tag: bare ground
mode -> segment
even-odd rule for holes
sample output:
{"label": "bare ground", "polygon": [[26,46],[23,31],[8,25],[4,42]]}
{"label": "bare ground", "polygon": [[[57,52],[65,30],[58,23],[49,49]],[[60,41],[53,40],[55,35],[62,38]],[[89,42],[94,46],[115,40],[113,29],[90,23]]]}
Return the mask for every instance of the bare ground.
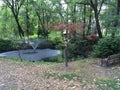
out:
{"label": "bare ground", "polygon": [[[100,67],[99,64],[98,64],[93,63],[97,61],[100,59],[87,59],[83,61],[77,61],[70,63],[68,68],[65,68],[63,63],[55,64],[37,64],[26,62],[19,62],[11,61],[7,59],[0,58],[0,90],[98,90],[98,88],[93,82],[100,78],[120,78],[120,66],[109,67],[109,68],[104,67]],[[75,75],[72,80],[70,80],[65,77],[64,76],[61,80],[62,75],[68,75],[71,74]],[[77,77],[78,76],[80,77]]]}

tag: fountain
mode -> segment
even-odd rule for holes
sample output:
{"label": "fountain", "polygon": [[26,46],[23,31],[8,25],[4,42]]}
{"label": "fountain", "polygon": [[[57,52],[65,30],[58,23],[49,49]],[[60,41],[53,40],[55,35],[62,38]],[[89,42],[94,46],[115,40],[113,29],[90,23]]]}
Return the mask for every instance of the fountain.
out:
{"label": "fountain", "polygon": [[44,58],[52,57],[57,55],[61,53],[60,50],[56,50],[50,49],[46,48],[48,49],[37,49],[38,45],[46,39],[25,39],[24,42],[25,44],[29,44],[32,48],[32,49],[23,50],[25,49],[20,50],[10,51],[4,53],[0,53],[0,57],[16,58],[20,58],[22,60],[20,61],[26,60],[33,61],[33,62],[42,60]]}
{"label": "fountain", "polygon": [[29,45],[31,45],[33,49],[33,52],[36,53],[36,50],[38,46],[41,41],[42,40],[29,40]]}
{"label": "fountain", "polygon": [[38,52],[36,50],[38,46],[43,40],[41,39],[27,39],[26,41],[25,39],[25,43],[30,45],[32,47],[33,51],[34,52],[24,52],[24,54],[33,54]]}

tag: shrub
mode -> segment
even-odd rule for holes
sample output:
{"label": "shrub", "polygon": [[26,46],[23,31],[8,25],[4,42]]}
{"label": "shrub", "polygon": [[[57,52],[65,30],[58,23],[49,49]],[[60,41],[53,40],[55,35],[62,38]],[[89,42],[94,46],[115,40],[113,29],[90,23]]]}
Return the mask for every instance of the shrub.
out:
{"label": "shrub", "polygon": [[92,48],[95,43],[95,41],[91,41],[87,40],[81,36],[76,37],[72,42],[71,40],[71,42],[68,46],[68,57],[71,58],[80,56],[84,57],[88,57],[88,56],[92,50]]}
{"label": "shrub", "polygon": [[[43,39],[42,41],[41,39],[41,41],[37,47],[37,49],[42,49],[51,48],[51,49],[55,48],[53,42],[52,41]],[[30,43],[23,40],[20,41],[22,42],[18,42],[17,50],[18,49],[33,49],[32,46],[33,45],[28,44]],[[34,43],[34,39],[33,38],[33,43]],[[32,39],[30,39],[31,40],[32,42]]]}
{"label": "shrub", "polygon": [[38,49],[42,49],[51,48],[51,49],[55,48],[53,42],[49,40],[45,40],[43,41],[38,45]]}
{"label": "shrub", "polygon": [[[10,39],[12,40],[4,39],[0,39],[0,52],[4,52],[13,50],[22,49],[32,49],[31,45],[24,43],[22,43],[24,42],[20,40],[16,40]],[[48,40],[44,40],[38,45],[38,49],[44,49],[49,48],[54,49],[55,47],[53,41]]]}
{"label": "shrub", "polygon": [[20,46],[19,42],[14,40],[2,39],[0,39],[0,52],[7,52],[5,51],[15,50],[19,48]]}
{"label": "shrub", "polygon": [[86,37],[87,39],[87,40],[91,41],[95,41],[98,40],[98,36],[95,34],[91,34]]}
{"label": "shrub", "polygon": [[52,40],[55,45],[59,45],[57,44],[62,43],[62,41],[60,37],[57,37]]}
{"label": "shrub", "polygon": [[120,51],[120,38],[118,37],[112,38],[108,37],[110,38],[103,38],[99,40],[97,45],[94,46],[94,51],[92,52],[92,56],[97,57],[106,57],[110,55],[119,53]]}
{"label": "shrub", "polygon": [[9,40],[5,40],[1,39],[0,42],[0,52],[4,52],[10,50],[12,45],[10,44],[13,43]]}
{"label": "shrub", "polygon": [[54,45],[56,49],[61,49],[62,48],[61,43],[62,45],[62,41],[60,37],[57,37],[52,40]]}

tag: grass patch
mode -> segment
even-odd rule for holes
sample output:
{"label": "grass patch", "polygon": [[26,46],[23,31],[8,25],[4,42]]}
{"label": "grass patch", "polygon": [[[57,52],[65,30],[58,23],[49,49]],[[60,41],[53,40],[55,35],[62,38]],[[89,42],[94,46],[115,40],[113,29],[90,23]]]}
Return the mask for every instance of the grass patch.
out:
{"label": "grass patch", "polygon": [[60,76],[61,79],[65,79],[65,78],[69,80],[75,80],[73,79],[80,80],[81,79],[79,75],[73,74],[64,74]]}
{"label": "grass patch", "polygon": [[120,90],[120,79],[99,79],[94,83],[98,86],[99,90]]}
{"label": "grass patch", "polygon": [[59,63],[63,62],[63,60],[62,53],[56,56],[50,57],[49,57],[42,59],[43,61],[48,62],[52,62]]}
{"label": "grass patch", "polygon": [[72,80],[77,80],[82,81],[82,79],[79,75],[71,73],[72,74],[65,74],[55,73],[51,73],[47,72],[46,74],[45,72],[45,77],[47,78],[54,77],[56,79],[65,80],[63,79]]}
{"label": "grass patch", "polygon": [[0,60],[3,61],[16,62],[18,62],[26,64],[34,64],[38,65],[43,64],[51,65],[52,64],[56,64],[53,62],[47,62],[41,61],[31,62],[27,60],[24,60],[24,58],[21,62],[21,59],[15,58],[7,58],[3,57],[5,58],[1,57]]}
{"label": "grass patch", "polygon": [[41,61],[37,61],[33,63],[38,65],[42,64],[44,64],[51,65],[56,63],[54,62],[47,62]]}

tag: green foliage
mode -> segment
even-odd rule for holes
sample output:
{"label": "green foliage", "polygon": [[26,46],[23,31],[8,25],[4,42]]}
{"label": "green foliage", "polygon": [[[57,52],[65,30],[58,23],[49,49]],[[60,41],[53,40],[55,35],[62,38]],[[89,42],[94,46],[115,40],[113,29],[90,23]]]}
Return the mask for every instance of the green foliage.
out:
{"label": "green foliage", "polygon": [[11,50],[12,44],[13,43],[9,40],[5,40],[1,39],[0,42],[0,52],[3,52]]}
{"label": "green foliage", "polygon": [[72,58],[77,56],[77,54],[75,53],[77,53],[76,49],[77,51],[77,46],[73,43],[72,43],[68,46],[67,50],[69,59],[70,58]]}
{"label": "green foliage", "polygon": [[94,83],[98,86],[99,90],[120,90],[120,80],[118,79],[110,79],[108,80],[98,80]]}
{"label": "green foliage", "polygon": [[[24,31],[25,36],[26,35],[28,34],[30,35],[37,34],[37,33],[45,37],[49,36],[48,26],[45,25],[48,24],[46,25],[53,23],[57,24],[54,22],[57,21],[66,22],[68,18],[71,24],[73,22],[78,22],[83,20],[84,19],[89,23],[86,25],[90,25],[91,28],[94,28],[95,24],[95,23],[90,24],[93,17],[94,19],[94,12],[91,11],[91,7],[87,7],[86,5],[86,10],[85,8],[84,10],[82,5],[76,8],[76,7],[75,3],[84,2],[84,3],[89,2],[89,0],[85,1],[86,0],[72,0],[68,1],[71,3],[67,3],[69,5],[65,5],[68,7],[64,7],[61,3],[61,0],[50,0],[48,3],[48,0],[20,0],[19,3],[21,3],[22,6],[21,6],[18,14],[18,18],[20,25]],[[117,10],[118,12],[117,6],[118,0],[113,0],[109,1],[105,0],[103,8],[100,13],[99,16],[100,17],[99,19],[102,24],[101,30],[103,28],[106,33],[107,36],[113,32],[114,32],[117,34],[119,33],[119,29],[120,15],[117,15]],[[12,0],[6,0],[11,3],[7,4],[2,4],[1,8],[0,9],[0,20],[1,18],[0,25],[0,32],[2,37],[16,36],[18,36],[19,31],[18,31],[16,22],[10,8]],[[16,8],[20,5],[17,2],[16,4],[13,10],[18,12],[18,10]],[[86,31],[92,32],[92,31],[96,29],[90,29],[85,31],[86,34]],[[101,1],[99,0],[98,3],[98,9],[101,4]],[[16,2],[18,1],[16,0],[13,1]],[[82,12],[86,12],[86,14],[84,13]],[[56,35],[55,35],[53,36],[58,36]],[[25,2],[23,3],[20,2]],[[85,16],[83,17],[80,16]],[[64,1],[66,2],[66,0]],[[95,4],[94,2],[93,4]]]}
{"label": "green foliage", "polygon": [[56,73],[52,73],[46,72],[45,75],[46,78],[55,77],[53,78],[58,78],[58,74]]}
{"label": "green foliage", "polygon": [[38,49],[41,49],[52,48],[52,49],[55,48],[53,42],[49,40],[45,40],[43,41],[38,45]]}
{"label": "green foliage", "polygon": [[[16,40],[10,39],[12,40],[6,39],[0,39],[0,52],[4,52],[18,49],[28,49],[33,48],[28,44],[23,44],[20,40]],[[55,48],[55,47],[53,42],[49,40],[45,40],[43,41],[39,44],[38,49],[42,49],[51,48],[51,49]]]}
{"label": "green foliage", "polygon": [[92,50],[92,46],[96,43],[93,41],[89,41],[85,39],[81,36],[76,37],[73,41],[72,39],[71,43],[68,45],[68,56],[69,58],[81,56],[84,57],[88,57],[89,54]]}
{"label": "green foliage", "polygon": [[63,80],[63,79],[74,80],[74,79],[81,80],[81,77],[79,75],[75,74],[65,74],[53,73],[48,73],[48,71],[45,75],[46,78],[54,77],[55,78]]}
{"label": "green foliage", "polygon": [[48,38],[52,41],[56,49],[61,49],[61,45],[62,41],[61,33],[56,31],[51,31]]}
{"label": "green foliage", "polygon": [[20,45],[17,41],[5,39],[0,39],[0,52],[11,51],[9,50],[14,50],[20,47]]}
{"label": "green foliage", "polygon": [[60,37],[57,37],[53,39],[53,43],[56,45],[60,44],[62,41]]}
{"label": "green foliage", "polygon": [[109,38],[103,38],[99,40],[97,45],[94,46],[94,51],[92,52],[92,56],[97,57],[106,57],[110,55],[115,54],[120,52],[120,38],[118,37],[113,38],[107,37]]}
{"label": "green foliage", "polygon": [[65,79],[65,78],[69,80],[74,80],[74,78],[80,79],[79,78],[81,77],[75,74],[64,74],[60,76],[60,79]]}

